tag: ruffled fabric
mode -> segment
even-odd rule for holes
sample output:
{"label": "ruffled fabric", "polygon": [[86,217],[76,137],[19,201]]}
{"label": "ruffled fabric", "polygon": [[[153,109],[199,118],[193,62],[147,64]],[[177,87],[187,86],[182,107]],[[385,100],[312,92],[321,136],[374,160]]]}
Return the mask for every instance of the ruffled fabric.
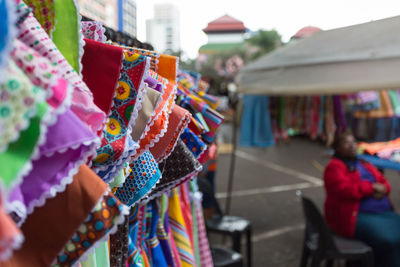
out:
{"label": "ruffled fabric", "polygon": [[[10,127],[16,129],[12,136],[7,138],[8,130],[2,131],[2,139],[4,151],[0,153],[0,160],[7,168],[0,168],[0,177],[7,195],[14,185],[18,185],[21,181],[23,175],[30,171],[31,167],[31,159],[34,154],[35,149],[44,137],[51,115],[51,108],[45,100],[45,94],[43,90],[32,85],[29,80],[18,67],[11,63],[8,73],[7,71],[9,82],[6,86],[16,89],[19,84],[20,94],[16,97],[20,97],[27,94],[32,94],[24,104],[21,115],[13,114],[16,121],[8,121],[10,124],[3,125],[8,129]],[[2,97],[8,98],[9,101],[1,104],[3,118],[6,113],[4,110],[11,112],[12,96],[7,95],[7,91],[3,90],[4,88],[4,83],[1,87]],[[15,141],[6,144],[6,139]],[[22,118],[22,121],[17,119],[17,117]]]}
{"label": "ruffled fabric", "polygon": [[20,132],[28,128],[30,120],[36,113],[36,106],[38,102],[43,102],[45,99],[45,95],[44,91],[37,87],[33,86],[19,68],[12,62],[5,71],[6,80],[0,86],[0,152],[7,150],[8,144],[17,140],[20,135]]}
{"label": "ruffled fabric", "polygon": [[190,150],[197,159],[206,151],[207,147],[207,145],[196,135],[188,128],[186,128],[180,136],[181,140],[185,143],[186,147]]}
{"label": "ruffled fabric", "polygon": [[120,202],[111,192],[107,192],[102,199],[100,199],[85,220],[64,247],[63,251],[57,256],[57,261],[52,267],[72,266],[81,260],[85,260],[85,257],[101,242],[111,233],[115,233],[119,225],[123,224],[125,220],[125,216],[129,215],[129,209]]}
{"label": "ruffled fabric", "polygon": [[117,46],[122,48],[127,51],[145,56],[150,58],[150,69],[155,72],[157,71],[158,67],[159,60],[160,54],[154,51],[150,51],[148,50],[125,46],[114,43],[112,44],[115,46]]}
{"label": "ruffled fabric", "polygon": [[201,165],[181,140],[179,139],[176,146],[174,150],[169,157],[165,160],[159,163],[159,168],[162,173],[162,177],[156,187],[150,192],[146,198],[146,201],[153,199],[170,190],[180,185],[196,175],[201,171],[202,167]]}
{"label": "ruffled fabric", "polygon": [[[54,197],[59,193],[64,191],[67,185],[71,183],[74,175],[76,174],[80,165],[86,163],[88,158],[93,155],[95,149],[99,143],[98,139],[77,117],[74,113],[67,109],[67,111],[58,117],[58,121],[48,129],[45,143],[39,147],[39,154],[32,163],[32,169],[24,178],[22,184],[14,188],[9,197],[9,209],[11,209],[24,218],[27,214],[31,214],[36,207],[43,206],[48,199]],[[22,206],[26,210],[20,210]]]}
{"label": "ruffled fabric", "polygon": [[[17,19],[15,14],[16,12],[16,3],[12,0],[4,0],[0,2],[0,30],[1,34],[0,39],[0,73],[4,71],[8,64],[8,60],[9,54],[12,48],[12,42],[17,33],[17,29],[15,24]],[[2,83],[5,77],[2,75],[0,75],[0,83]]]}
{"label": "ruffled fabric", "polygon": [[68,185],[65,191],[59,194],[54,198],[48,200],[44,206],[36,209],[27,219],[21,228],[25,238],[22,248],[14,252],[13,256],[7,261],[2,263],[2,266],[11,267],[23,267],[27,266],[34,267],[50,266],[56,259],[67,243],[82,223],[86,220],[98,201],[101,199],[107,190],[107,185],[88,167],[83,165],[79,168],[79,172],[75,175],[72,183]]}
{"label": "ruffled fabric", "polygon": [[83,21],[81,22],[82,32],[85,38],[103,43],[107,42],[107,37],[105,36],[105,32],[106,30],[104,26],[103,22],[97,21]]}
{"label": "ruffled fabric", "polygon": [[157,162],[161,161],[169,156],[173,150],[180,135],[187,126],[191,118],[191,114],[186,110],[177,105],[173,104],[172,111],[170,115],[168,124],[167,131],[157,144],[149,150],[154,156]]}
{"label": "ruffled fabric", "polygon": [[97,151],[97,155],[91,165],[96,168],[97,172],[103,171],[108,169],[112,166],[119,166],[119,168],[112,168],[113,172],[107,172],[108,177],[103,177],[107,182],[109,178],[114,177],[123,166],[124,160],[129,161],[130,156],[136,151],[137,145],[128,143],[131,138],[130,128],[135,122],[139,112],[145,91],[144,79],[148,71],[148,62],[146,58],[137,54],[126,52],[123,60],[121,73],[115,93],[114,101],[109,118],[102,142],[102,146]]}
{"label": "ruffled fabric", "polygon": [[68,81],[73,87],[71,110],[94,132],[99,133],[103,130],[105,121],[105,113],[97,107],[94,102],[92,93],[76,72],[60,52],[45,31],[41,27],[37,20],[36,20],[31,13],[20,26],[20,30],[18,38],[26,44],[34,49],[42,56],[48,58],[53,65],[56,66],[62,77]]}
{"label": "ruffled fabric", "polygon": [[54,0],[24,0],[25,3],[32,8],[32,11],[34,15],[45,31],[51,36],[55,26],[55,5]]}
{"label": "ruffled fabric", "polygon": [[0,196],[0,262],[9,259],[12,255],[13,251],[19,249],[23,242],[24,238],[21,232],[12,219],[7,215],[3,209],[2,201]]}
{"label": "ruffled fabric", "polygon": [[54,9],[62,12],[55,12],[55,18],[57,22],[57,26],[54,30],[52,38],[57,47],[65,58],[77,73],[79,74],[81,70],[80,67],[80,57],[79,53],[80,47],[80,36],[79,34],[80,30],[79,15],[78,8],[74,0],[54,0]]}
{"label": "ruffled fabric", "polygon": [[130,165],[130,167],[132,170],[122,187],[118,188],[115,194],[117,198],[121,200],[125,205],[131,206],[142,199],[154,186],[161,178],[161,173],[155,160],[152,154],[148,151],[146,151],[137,159],[133,161]]}
{"label": "ruffled fabric", "polygon": [[138,112],[138,117],[135,122],[135,126],[133,127],[131,136],[134,141],[138,141],[145,136],[146,128],[150,123],[152,118],[155,114],[157,107],[159,106],[162,99],[162,94],[159,92],[147,86],[143,102],[142,103],[142,109]]}

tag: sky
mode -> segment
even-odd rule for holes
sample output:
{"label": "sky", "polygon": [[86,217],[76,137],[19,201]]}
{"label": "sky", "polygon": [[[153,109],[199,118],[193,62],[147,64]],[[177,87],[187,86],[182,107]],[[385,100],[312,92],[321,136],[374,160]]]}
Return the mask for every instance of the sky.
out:
{"label": "sky", "polygon": [[196,58],[199,47],[207,42],[207,37],[201,30],[206,27],[207,23],[223,15],[228,14],[242,21],[249,30],[254,31],[261,29],[269,30],[274,29],[280,33],[284,41],[288,41],[298,30],[305,26],[316,26],[324,30],[347,26],[400,15],[400,1],[396,0],[273,0],[198,0],[137,0],[137,23],[138,39],[146,42],[146,20],[153,17],[153,5],[159,3],[172,3],[179,9],[181,30],[181,46],[187,57]]}

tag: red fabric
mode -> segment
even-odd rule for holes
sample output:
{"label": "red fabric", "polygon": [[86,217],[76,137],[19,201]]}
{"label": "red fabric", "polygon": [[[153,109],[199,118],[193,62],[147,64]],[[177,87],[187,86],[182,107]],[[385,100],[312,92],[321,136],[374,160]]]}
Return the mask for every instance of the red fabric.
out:
{"label": "red fabric", "polygon": [[[371,181],[362,181],[358,171],[349,171],[345,164],[339,159],[333,158],[327,166],[324,173],[324,179],[326,194],[327,195],[325,203],[325,216],[327,223],[335,233],[349,237],[353,237],[355,229],[360,202],[363,197],[371,196],[374,192]],[[388,194],[390,193],[391,187],[383,175],[371,164],[363,162],[363,166],[372,173],[378,183],[382,183],[386,186]]]}
{"label": "red fabric", "polygon": [[82,59],[82,64],[83,68],[82,71],[83,79],[93,94],[95,104],[108,115],[110,111],[115,91],[120,74],[123,55],[123,51],[121,48],[87,39],[85,39],[84,53]]}

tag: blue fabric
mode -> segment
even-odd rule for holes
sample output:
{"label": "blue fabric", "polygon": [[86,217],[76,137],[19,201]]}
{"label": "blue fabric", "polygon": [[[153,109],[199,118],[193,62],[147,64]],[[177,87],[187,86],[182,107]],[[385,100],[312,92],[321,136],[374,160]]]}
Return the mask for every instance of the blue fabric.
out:
{"label": "blue fabric", "polygon": [[[385,197],[379,200],[374,198],[375,197],[366,197],[361,200],[359,208],[359,212],[365,212],[378,213],[391,210],[391,205],[387,197]],[[360,173],[361,179],[364,180],[374,183],[377,181],[376,180],[372,173],[367,170],[362,164],[359,160],[357,164],[357,169]]]}
{"label": "blue fabric", "polygon": [[5,66],[8,56],[8,52],[10,51],[7,51],[9,47],[11,39],[10,32],[11,26],[9,25],[10,21],[9,12],[10,12],[7,6],[6,0],[0,0],[0,67],[1,67]]}
{"label": "blue fabric", "polygon": [[358,155],[358,158],[362,160],[364,160],[372,164],[376,167],[380,169],[390,169],[400,171],[400,163],[395,162],[390,160],[384,159],[379,158],[375,156],[364,154],[360,155]]}
{"label": "blue fabric", "polygon": [[269,108],[269,97],[261,95],[244,95],[244,108],[242,117],[241,122],[241,126],[240,145],[245,146],[249,146],[266,147],[275,145],[274,137],[271,125],[270,115]]}
{"label": "blue fabric", "polygon": [[381,267],[400,266],[400,216],[396,213],[392,211],[378,213],[380,214],[372,213],[359,213],[357,219],[355,233],[355,238],[360,240],[366,243],[373,248],[376,267]]}

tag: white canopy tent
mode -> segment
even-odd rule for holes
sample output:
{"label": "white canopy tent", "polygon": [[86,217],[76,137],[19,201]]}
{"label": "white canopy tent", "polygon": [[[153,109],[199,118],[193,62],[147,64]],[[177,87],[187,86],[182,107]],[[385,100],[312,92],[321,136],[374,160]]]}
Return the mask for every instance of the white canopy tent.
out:
{"label": "white canopy tent", "polygon": [[237,77],[237,82],[239,86],[239,92],[248,94],[288,95],[333,94],[348,93],[366,90],[380,90],[400,88],[400,16],[394,17],[342,28],[319,32],[307,38],[293,42],[270,53],[247,65],[242,69]]}

